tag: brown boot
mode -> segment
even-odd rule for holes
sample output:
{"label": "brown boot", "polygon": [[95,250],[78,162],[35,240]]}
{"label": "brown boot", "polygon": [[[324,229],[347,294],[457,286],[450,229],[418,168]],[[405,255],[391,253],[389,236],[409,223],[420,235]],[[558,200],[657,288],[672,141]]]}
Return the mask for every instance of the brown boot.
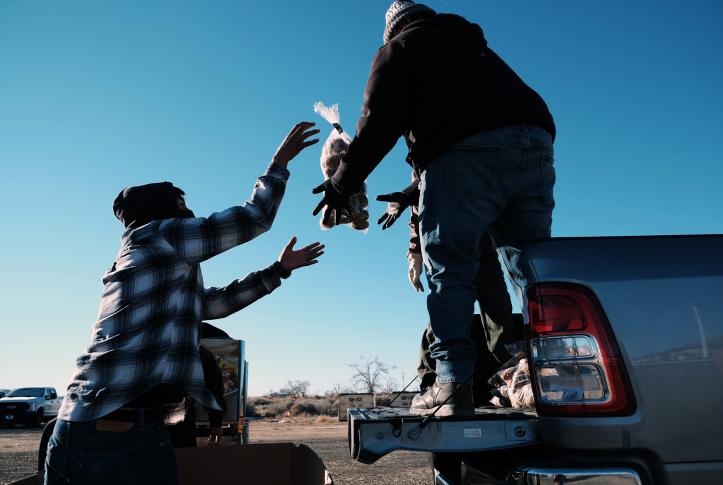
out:
{"label": "brown boot", "polygon": [[[472,385],[468,383],[450,383],[440,384],[436,383],[422,394],[415,395],[410,408],[410,413],[416,415],[425,415],[430,414],[438,408],[440,409],[434,416],[457,416],[474,415],[474,411]],[[454,394],[444,405],[440,406],[454,391]],[[455,392],[458,386],[461,387]]]}

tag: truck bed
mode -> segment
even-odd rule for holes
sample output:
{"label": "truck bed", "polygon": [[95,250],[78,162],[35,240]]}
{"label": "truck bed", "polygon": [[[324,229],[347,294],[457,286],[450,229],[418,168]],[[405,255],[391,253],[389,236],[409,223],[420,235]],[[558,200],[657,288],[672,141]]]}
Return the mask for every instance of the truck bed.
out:
{"label": "truck bed", "polygon": [[348,436],[351,455],[356,460],[369,465],[388,453],[397,450],[404,450],[430,452],[468,452],[519,447],[532,445],[538,443],[538,419],[534,410],[524,410],[493,408],[477,408],[474,416],[440,418],[411,415],[406,408],[375,407],[377,408],[353,408],[348,410]]}

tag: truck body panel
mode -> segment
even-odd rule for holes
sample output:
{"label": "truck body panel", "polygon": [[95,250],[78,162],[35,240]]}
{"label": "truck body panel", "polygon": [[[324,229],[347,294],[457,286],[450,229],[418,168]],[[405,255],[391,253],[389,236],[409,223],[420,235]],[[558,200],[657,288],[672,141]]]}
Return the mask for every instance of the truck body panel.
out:
{"label": "truck body panel", "polygon": [[574,418],[540,417],[541,438],[544,445],[582,450],[639,448],[652,450],[666,463],[723,461],[723,422],[718,416],[723,403],[723,236],[659,236],[649,237],[574,238],[553,239],[535,244],[525,249],[519,264],[529,285],[554,282],[576,283],[587,286],[595,293],[607,317],[622,354],[638,407],[633,415],[621,417]]}

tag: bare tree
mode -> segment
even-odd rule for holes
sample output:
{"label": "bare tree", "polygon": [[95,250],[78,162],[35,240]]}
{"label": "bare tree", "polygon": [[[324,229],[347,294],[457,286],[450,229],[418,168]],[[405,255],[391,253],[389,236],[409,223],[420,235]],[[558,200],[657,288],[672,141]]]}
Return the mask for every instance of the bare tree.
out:
{"label": "bare tree", "polygon": [[342,394],[351,392],[351,389],[349,387],[339,383],[335,383],[325,394],[328,396],[332,397],[336,397]]}
{"label": "bare tree", "polygon": [[365,391],[370,393],[374,393],[381,387],[383,377],[389,377],[389,371],[394,368],[388,366],[382,362],[376,357],[373,359],[368,359],[361,355],[358,361],[347,365],[353,370],[352,379],[354,383]]}
{"label": "bare tree", "polygon": [[396,380],[390,377],[381,385],[381,392],[389,394],[392,394],[398,391],[399,386]]}
{"label": "bare tree", "polygon": [[307,393],[310,386],[310,382],[308,381],[294,380],[296,381],[287,381],[287,386],[280,388],[280,393],[288,394],[297,397],[305,397]]}

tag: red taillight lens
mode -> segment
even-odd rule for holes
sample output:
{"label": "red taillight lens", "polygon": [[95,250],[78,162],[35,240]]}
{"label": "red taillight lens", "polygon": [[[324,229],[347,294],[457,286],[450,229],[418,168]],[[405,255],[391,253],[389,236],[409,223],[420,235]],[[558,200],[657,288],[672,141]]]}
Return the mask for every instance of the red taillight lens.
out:
{"label": "red taillight lens", "polygon": [[570,284],[544,284],[531,287],[527,292],[528,306],[529,340],[533,380],[535,385],[537,407],[539,415],[573,416],[616,415],[631,414],[635,408],[634,398],[620,353],[602,309],[593,292],[586,287]]}

